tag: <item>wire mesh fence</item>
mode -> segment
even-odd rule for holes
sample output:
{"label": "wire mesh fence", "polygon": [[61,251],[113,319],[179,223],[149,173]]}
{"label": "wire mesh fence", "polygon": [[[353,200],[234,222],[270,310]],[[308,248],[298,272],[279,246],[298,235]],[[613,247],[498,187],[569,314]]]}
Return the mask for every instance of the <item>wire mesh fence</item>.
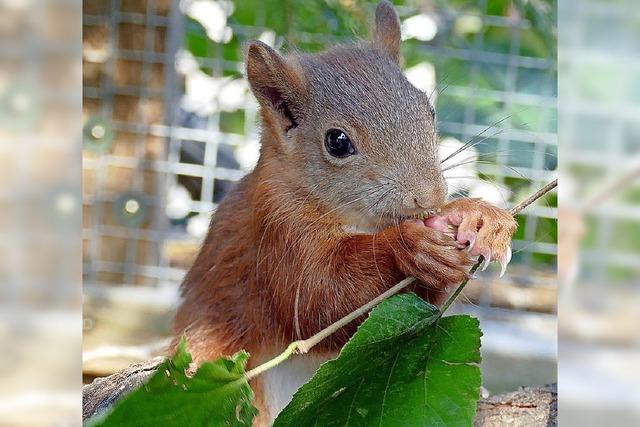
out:
{"label": "wire mesh fence", "polygon": [[[206,231],[209,219],[227,189],[251,169],[259,154],[257,108],[242,76],[243,63],[242,44],[255,37],[285,51],[294,47],[304,51],[316,51],[329,45],[365,36],[376,3],[360,1],[318,2],[298,1],[242,1],[184,0],[86,1],[84,10],[84,225],[83,230],[85,282],[106,284],[175,285],[180,281]],[[452,193],[484,197],[503,206],[510,206],[554,177],[557,162],[555,25],[553,9],[539,10],[527,2],[493,1],[424,1],[405,1],[397,5],[403,25],[404,69],[412,82],[432,95],[438,112],[438,125],[445,152],[473,140],[473,147],[457,156],[461,165],[447,173]],[[514,264],[523,272],[554,270],[556,251],[555,194],[518,217],[520,227],[514,241]]]}

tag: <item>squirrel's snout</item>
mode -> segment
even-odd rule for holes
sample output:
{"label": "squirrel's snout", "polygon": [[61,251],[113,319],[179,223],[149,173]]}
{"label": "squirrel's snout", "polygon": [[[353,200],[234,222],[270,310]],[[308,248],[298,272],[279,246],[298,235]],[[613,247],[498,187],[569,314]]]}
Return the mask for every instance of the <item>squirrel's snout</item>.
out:
{"label": "squirrel's snout", "polygon": [[437,202],[437,198],[434,198],[427,194],[423,194],[411,193],[404,197],[401,209],[402,213],[408,215],[412,215],[420,213],[430,209],[434,209],[442,203]]}
{"label": "squirrel's snout", "polygon": [[425,198],[414,196],[413,199],[414,204],[416,208],[421,209],[425,209],[429,208],[429,203],[427,199]]}
{"label": "squirrel's snout", "polygon": [[405,197],[404,204],[406,209],[411,210],[423,211],[436,208],[442,205],[445,201],[447,189],[446,184],[443,182],[436,185],[430,186],[420,189],[415,189]]}

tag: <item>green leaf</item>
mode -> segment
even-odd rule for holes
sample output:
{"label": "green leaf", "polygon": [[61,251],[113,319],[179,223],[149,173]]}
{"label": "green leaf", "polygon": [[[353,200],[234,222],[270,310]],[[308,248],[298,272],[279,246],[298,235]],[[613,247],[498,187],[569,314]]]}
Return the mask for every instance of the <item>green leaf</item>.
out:
{"label": "green leaf", "polygon": [[296,392],[291,402],[276,419],[274,426],[400,426],[472,426],[480,387],[480,332],[478,320],[466,315],[443,317],[438,309],[412,294],[403,294],[384,301],[373,311],[336,358],[322,365],[311,380]]}
{"label": "green leaf", "polygon": [[184,337],[174,356],[163,363],[151,377],[148,382],[126,396],[104,417],[88,422],[92,426],[117,426],[121,427],[132,426],[142,427],[171,426],[250,426],[257,411],[252,405],[253,393],[244,375],[246,362],[249,356],[247,352],[241,350],[229,359],[220,358],[212,362],[204,362],[192,376],[185,374],[192,359],[186,348]]}

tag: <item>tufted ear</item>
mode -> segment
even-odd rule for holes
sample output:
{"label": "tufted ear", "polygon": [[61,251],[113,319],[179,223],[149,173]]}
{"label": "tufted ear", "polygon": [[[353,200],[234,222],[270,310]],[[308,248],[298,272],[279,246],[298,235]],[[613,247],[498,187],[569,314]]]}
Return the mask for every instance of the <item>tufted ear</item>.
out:
{"label": "tufted ear", "polygon": [[383,0],[378,5],[376,9],[375,16],[374,44],[377,48],[385,53],[396,62],[399,62],[400,56],[401,28],[398,16],[392,4],[385,0]]}
{"label": "tufted ear", "polygon": [[246,56],[246,66],[247,76],[251,89],[261,106],[265,125],[272,126],[285,133],[298,125],[298,120],[304,105],[304,77],[300,71],[281,56],[272,48],[260,41],[252,41],[247,45]]}

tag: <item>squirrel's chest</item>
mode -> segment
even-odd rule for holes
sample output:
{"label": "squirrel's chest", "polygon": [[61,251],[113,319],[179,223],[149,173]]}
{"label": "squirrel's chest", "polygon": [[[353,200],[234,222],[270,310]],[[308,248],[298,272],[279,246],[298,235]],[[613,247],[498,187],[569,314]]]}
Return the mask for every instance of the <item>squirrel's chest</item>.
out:
{"label": "squirrel's chest", "polygon": [[280,411],[290,402],[294,393],[304,384],[308,381],[322,363],[335,356],[334,354],[326,354],[320,355],[309,354],[303,355],[295,356],[266,372],[262,376],[263,398],[272,422]]}

